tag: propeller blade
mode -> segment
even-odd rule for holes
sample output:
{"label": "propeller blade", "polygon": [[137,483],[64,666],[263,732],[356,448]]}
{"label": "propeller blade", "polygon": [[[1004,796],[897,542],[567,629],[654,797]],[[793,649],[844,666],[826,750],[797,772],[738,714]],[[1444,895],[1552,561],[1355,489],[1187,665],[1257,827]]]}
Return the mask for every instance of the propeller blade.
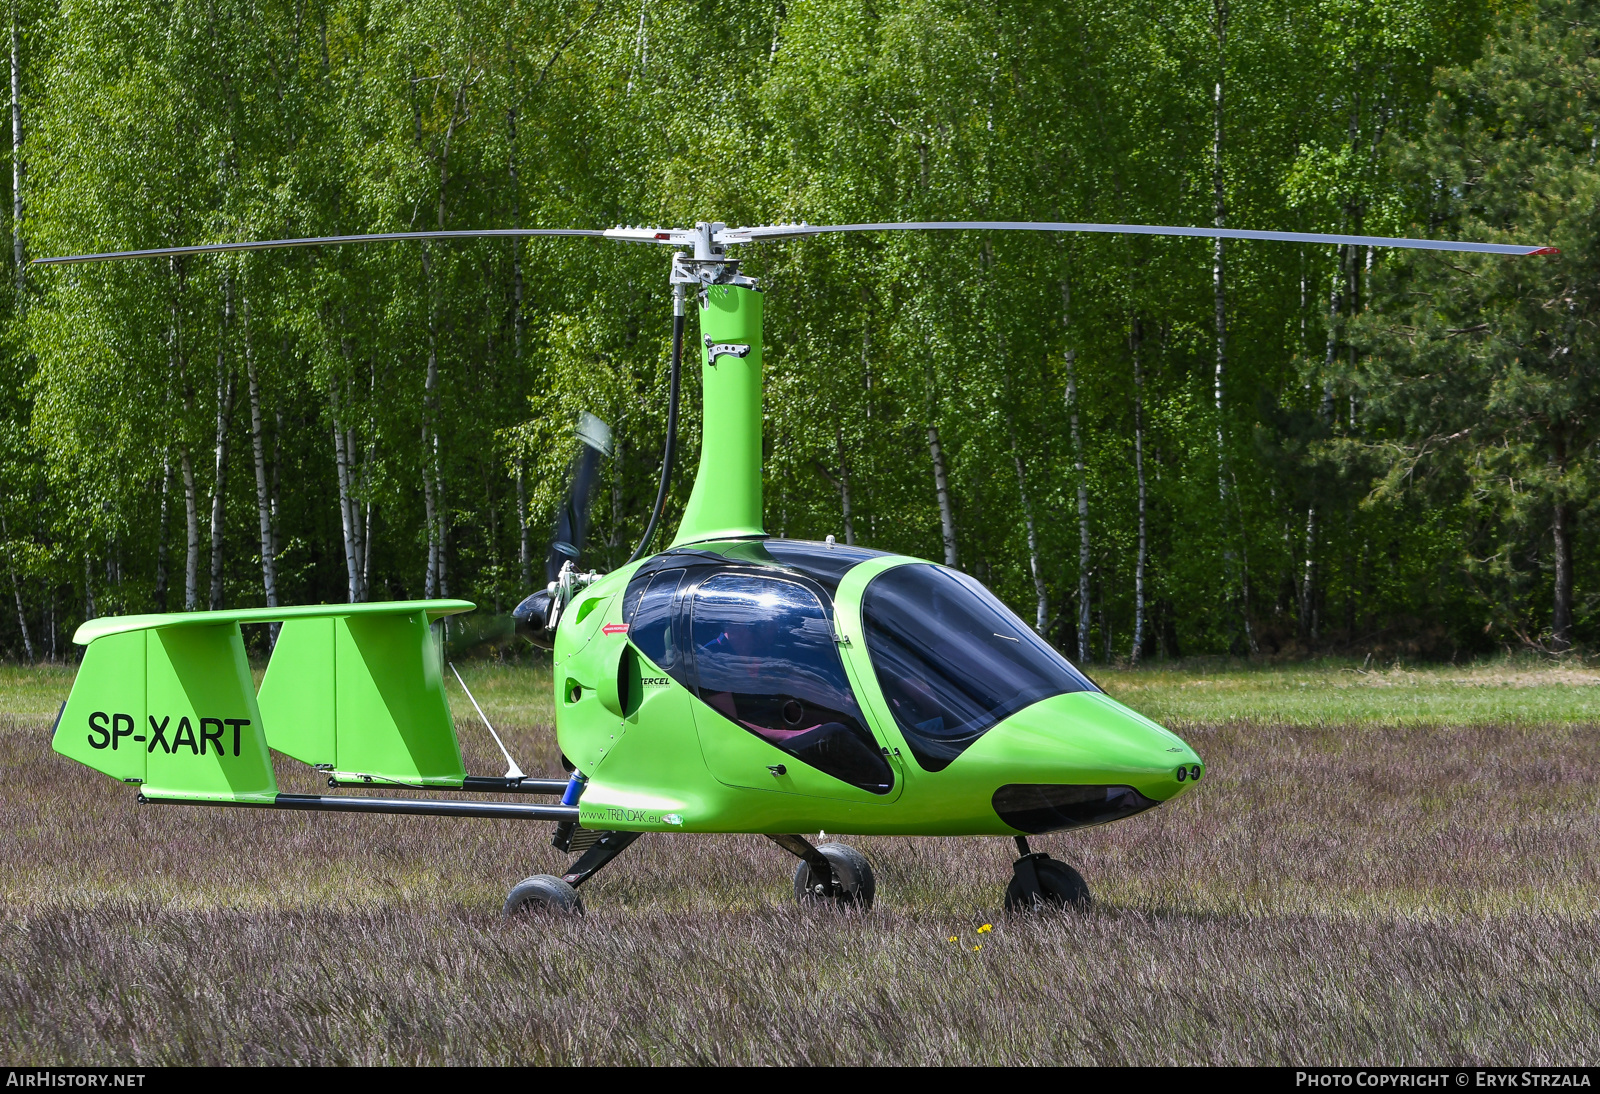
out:
{"label": "propeller blade", "polygon": [[852,233],[925,230],[983,230],[1178,236],[1384,247],[1524,256],[1560,253],[1553,247],[1415,239],[1411,238],[1152,225],[1053,222],[970,221],[937,221],[929,222],[898,222],[834,225],[783,225],[731,228],[716,233],[715,242],[726,245],[775,239],[807,237],[830,233]]}
{"label": "propeller blade", "polygon": [[556,581],[564,562],[571,560],[575,567],[586,537],[592,492],[598,477],[600,459],[612,453],[612,434],[608,425],[597,417],[586,412],[581,416],[578,433],[582,446],[573,464],[567,496],[558,515],[555,538],[547,554],[546,571],[548,581]]}
{"label": "propeller blade", "polygon": [[298,238],[197,245],[40,258],[32,260],[32,265],[58,265],[121,259],[208,254],[328,245],[361,244],[378,242],[486,238],[518,238],[546,236],[603,238],[607,233],[597,230],[567,229],[486,229],[474,230],[394,233]]}

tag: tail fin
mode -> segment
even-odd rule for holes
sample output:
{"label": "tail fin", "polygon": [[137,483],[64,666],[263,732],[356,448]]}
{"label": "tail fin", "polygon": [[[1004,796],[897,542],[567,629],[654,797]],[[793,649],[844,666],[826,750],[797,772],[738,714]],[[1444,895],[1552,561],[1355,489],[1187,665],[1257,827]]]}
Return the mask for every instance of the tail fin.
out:
{"label": "tail fin", "polygon": [[196,625],[130,629],[91,639],[72,691],[56,727],[54,750],[123,781],[141,783],[145,795],[192,800],[270,801],[278,791],[238,622],[218,622]]}
{"label": "tail fin", "polygon": [[305,763],[328,767],[339,775],[419,785],[460,787],[465,771],[444,689],[439,653],[431,637],[427,611],[415,609],[408,613],[374,612],[287,621],[281,631],[259,695],[271,747]]}
{"label": "tail fin", "polygon": [[[428,631],[430,618],[473,608],[461,600],[342,605],[104,618],[83,625],[73,639],[89,647],[57,726],[52,746],[58,752],[123,781],[142,784],[145,796],[175,800],[270,802],[277,792],[268,746],[302,761],[384,781],[460,787],[465,774],[441,678],[439,657]],[[258,698],[245,654],[240,622],[285,621]]]}

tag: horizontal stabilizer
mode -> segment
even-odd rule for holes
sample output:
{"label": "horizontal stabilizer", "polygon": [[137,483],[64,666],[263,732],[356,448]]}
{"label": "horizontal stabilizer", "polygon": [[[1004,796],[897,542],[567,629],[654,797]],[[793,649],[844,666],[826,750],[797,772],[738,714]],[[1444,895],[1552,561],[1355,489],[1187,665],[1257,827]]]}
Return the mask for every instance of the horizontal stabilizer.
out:
{"label": "horizontal stabilizer", "polygon": [[[101,618],[80,626],[73,640],[87,646],[74,686],[56,725],[54,750],[124,782],[139,783],[150,799],[245,804],[272,803],[278,797],[268,746],[300,759],[387,781],[460,787],[465,777],[428,623],[437,617],[473,609],[466,601],[419,601],[382,604],[312,606]],[[276,621],[285,624],[259,698],[247,662],[240,624]]]}

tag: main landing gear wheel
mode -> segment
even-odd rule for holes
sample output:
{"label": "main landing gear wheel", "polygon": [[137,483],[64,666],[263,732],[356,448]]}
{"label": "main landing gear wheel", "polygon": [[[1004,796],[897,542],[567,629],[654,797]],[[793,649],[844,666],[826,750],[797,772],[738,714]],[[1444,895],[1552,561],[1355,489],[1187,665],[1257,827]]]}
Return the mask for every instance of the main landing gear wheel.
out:
{"label": "main landing gear wheel", "polygon": [[1061,909],[1065,908],[1084,909],[1092,904],[1091,892],[1081,874],[1068,864],[1050,858],[1048,854],[1031,852],[1024,837],[1015,837],[1021,857],[1014,863],[1014,874],[1005,891],[1004,908],[1009,913],[1033,911],[1046,908]]}
{"label": "main landing gear wheel", "polygon": [[833,873],[833,892],[830,897],[828,879],[821,878],[809,862],[802,860],[797,868],[794,880],[795,898],[802,906],[832,901],[839,907],[855,907],[864,911],[872,907],[875,897],[875,880],[868,859],[856,849],[840,843],[828,843],[816,848],[828,861]]}
{"label": "main landing gear wheel", "polygon": [[503,914],[508,918],[529,915],[570,916],[582,915],[584,911],[581,899],[575,888],[560,878],[549,875],[537,875],[525,879],[511,890],[503,907]]}

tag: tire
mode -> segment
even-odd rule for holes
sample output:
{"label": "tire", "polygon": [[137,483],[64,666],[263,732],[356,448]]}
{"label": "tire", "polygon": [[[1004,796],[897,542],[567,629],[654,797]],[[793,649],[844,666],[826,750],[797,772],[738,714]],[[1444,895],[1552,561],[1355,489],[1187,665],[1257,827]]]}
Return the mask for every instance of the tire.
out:
{"label": "tire", "polygon": [[[829,861],[838,884],[838,892],[831,902],[839,907],[854,907],[864,911],[871,908],[875,899],[875,879],[869,862],[860,851],[840,843],[821,844],[818,849]],[[805,905],[829,903],[829,898],[819,895],[816,890],[821,879],[817,878],[809,863],[802,859],[797,868],[794,880],[795,897],[798,903]]]}
{"label": "tire", "polygon": [[503,914],[510,919],[530,915],[563,916],[575,916],[584,914],[582,901],[575,888],[561,879],[550,875],[536,875],[522,881],[510,891],[503,908]]}
{"label": "tire", "polygon": [[1092,905],[1092,897],[1089,888],[1080,873],[1070,865],[1041,855],[1033,861],[1042,892],[1039,896],[1030,898],[1020,879],[1014,875],[1005,891],[1004,906],[1008,913],[1032,911],[1041,906],[1056,909],[1085,909]]}

